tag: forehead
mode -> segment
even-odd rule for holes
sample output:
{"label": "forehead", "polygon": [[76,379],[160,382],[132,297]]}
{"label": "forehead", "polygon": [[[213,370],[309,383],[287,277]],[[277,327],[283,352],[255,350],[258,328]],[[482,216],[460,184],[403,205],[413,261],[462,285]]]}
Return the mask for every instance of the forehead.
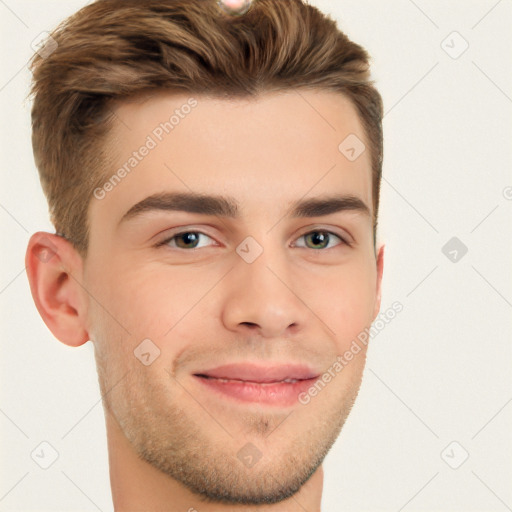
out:
{"label": "forehead", "polygon": [[[264,94],[254,98],[228,99],[199,95],[160,92],[119,103],[114,107],[115,122],[107,142],[114,165],[105,172],[105,184],[110,180],[114,183],[102,201],[92,200],[91,215],[108,215],[110,219],[118,221],[131,206],[152,194],[169,191],[222,194],[237,198],[245,209],[273,214],[303,196],[338,192],[354,194],[371,206],[371,161],[368,149],[355,158],[347,158],[346,141],[358,143],[357,151],[369,146],[356,109],[348,99],[339,93],[320,91],[290,91]],[[123,177],[111,180],[117,174]]]}

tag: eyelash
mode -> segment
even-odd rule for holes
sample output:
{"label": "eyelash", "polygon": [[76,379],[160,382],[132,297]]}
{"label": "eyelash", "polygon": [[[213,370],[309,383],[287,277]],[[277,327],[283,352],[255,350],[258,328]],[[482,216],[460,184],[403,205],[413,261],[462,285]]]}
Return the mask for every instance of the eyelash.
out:
{"label": "eyelash", "polygon": [[[189,230],[185,230],[174,234],[170,237],[163,240],[154,245],[156,248],[166,246],[173,240],[185,234],[198,234],[203,235],[211,239],[213,239],[212,237],[200,231]],[[352,247],[352,244],[350,243],[344,238],[342,236],[331,231],[319,229],[316,229],[305,233],[299,237],[299,239],[311,234],[316,233],[320,233],[327,234],[330,236],[332,235],[340,240],[340,244],[336,245],[345,245],[348,247]],[[185,251],[192,251],[197,250],[202,248],[195,248],[187,249],[176,247],[172,247],[170,248]],[[301,248],[312,249],[310,250],[319,251],[326,250],[326,248],[322,249],[313,249],[306,247],[299,247]]]}

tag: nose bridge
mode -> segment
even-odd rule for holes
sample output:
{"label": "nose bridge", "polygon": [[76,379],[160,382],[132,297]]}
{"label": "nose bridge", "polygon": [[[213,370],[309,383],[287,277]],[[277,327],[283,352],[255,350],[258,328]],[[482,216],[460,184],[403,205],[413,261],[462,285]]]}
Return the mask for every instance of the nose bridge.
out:
{"label": "nose bridge", "polygon": [[227,328],[234,330],[259,328],[263,336],[275,336],[284,335],[287,329],[301,325],[306,313],[304,304],[295,294],[290,282],[291,274],[284,250],[267,246],[258,248],[253,240],[245,240],[237,249],[237,255],[234,261],[234,268],[230,275],[230,282],[223,306],[223,320]]}

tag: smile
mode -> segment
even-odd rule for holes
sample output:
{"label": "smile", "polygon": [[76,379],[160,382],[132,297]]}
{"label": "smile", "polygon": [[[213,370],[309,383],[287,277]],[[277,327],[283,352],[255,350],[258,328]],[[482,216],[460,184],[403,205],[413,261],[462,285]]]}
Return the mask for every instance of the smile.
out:
{"label": "smile", "polygon": [[285,365],[269,367],[263,367],[250,364],[242,364],[240,365],[226,365],[207,371],[193,374],[193,376],[200,385],[214,395],[236,401],[239,403],[248,402],[280,407],[289,407],[295,405],[298,401],[298,395],[307,390],[320,376],[305,366],[291,365]]}

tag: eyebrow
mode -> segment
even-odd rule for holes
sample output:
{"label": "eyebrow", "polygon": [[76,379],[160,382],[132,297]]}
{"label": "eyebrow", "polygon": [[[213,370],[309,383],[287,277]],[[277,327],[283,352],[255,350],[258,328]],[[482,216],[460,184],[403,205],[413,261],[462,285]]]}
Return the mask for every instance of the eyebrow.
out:
{"label": "eyebrow", "polygon": [[[132,206],[123,216],[119,222],[120,224],[148,212],[155,211],[179,211],[207,215],[212,215],[236,219],[240,217],[240,210],[239,203],[234,199],[230,197],[197,193],[188,193],[166,192],[149,196]],[[322,216],[344,211],[354,212],[370,217],[370,209],[362,199],[353,195],[337,195],[333,196],[320,197],[295,201],[291,206],[291,210],[289,214],[292,218],[302,218]]]}

